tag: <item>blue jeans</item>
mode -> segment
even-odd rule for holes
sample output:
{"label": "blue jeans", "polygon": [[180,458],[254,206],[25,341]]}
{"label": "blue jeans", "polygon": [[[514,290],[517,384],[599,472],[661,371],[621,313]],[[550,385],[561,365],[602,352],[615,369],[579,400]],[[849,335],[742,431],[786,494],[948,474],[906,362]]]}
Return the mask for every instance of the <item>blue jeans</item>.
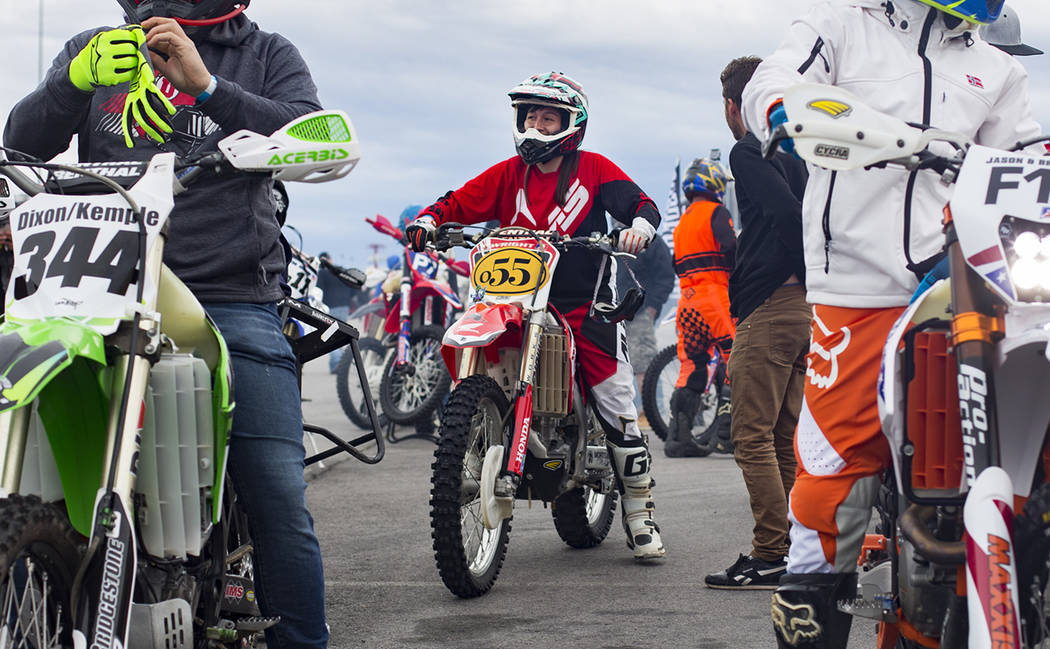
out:
{"label": "blue jeans", "polygon": [[295,359],[282,331],[274,304],[211,303],[203,305],[225,338],[233,362],[235,405],[228,470],[236,491],[246,511],[254,549],[256,593],[263,616],[281,616],[281,622],[265,632],[267,644],[271,649],[327,647],[328,633],[325,621],[324,575],[320,549],[305,498],[303,428]]}
{"label": "blue jeans", "polygon": [[[346,306],[333,306],[329,307],[329,315],[344,322],[348,320],[350,312],[350,308],[347,304]],[[346,351],[347,347],[343,347],[332,352],[328,355],[329,367],[330,373],[334,374],[344,352]]]}

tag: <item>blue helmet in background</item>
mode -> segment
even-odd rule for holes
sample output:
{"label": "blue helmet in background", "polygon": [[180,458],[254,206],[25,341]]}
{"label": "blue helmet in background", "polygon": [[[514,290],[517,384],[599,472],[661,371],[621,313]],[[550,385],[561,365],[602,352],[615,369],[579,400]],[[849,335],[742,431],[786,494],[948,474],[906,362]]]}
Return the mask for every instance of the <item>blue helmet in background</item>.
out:
{"label": "blue helmet in background", "polygon": [[396,269],[400,265],[401,259],[400,255],[390,255],[386,260],[387,269],[390,270]]}
{"label": "blue helmet in background", "polygon": [[685,196],[690,199],[698,194],[706,193],[715,197],[719,202],[723,201],[727,181],[726,174],[717,162],[697,158],[686,171],[682,183],[682,190]]}
{"label": "blue helmet in background", "polygon": [[399,217],[398,222],[398,227],[404,232],[406,226],[412,222],[419,214],[423,210],[423,206],[419,205],[409,205],[404,208]]}
{"label": "blue helmet in background", "polygon": [[1003,9],[1006,0],[916,0],[922,3],[933,7],[941,11],[971,23],[986,24],[991,23],[998,19]]}

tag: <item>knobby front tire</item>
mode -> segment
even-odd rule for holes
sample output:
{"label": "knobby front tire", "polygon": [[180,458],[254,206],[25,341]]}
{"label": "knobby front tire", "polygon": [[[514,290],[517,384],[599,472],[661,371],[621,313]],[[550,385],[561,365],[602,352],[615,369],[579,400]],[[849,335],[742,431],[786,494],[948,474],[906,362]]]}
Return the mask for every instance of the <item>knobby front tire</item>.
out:
{"label": "knobby front tire", "polygon": [[[73,581],[82,558],[83,540],[72,527],[64,511],[50,504],[43,503],[38,497],[13,494],[0,501],[0,636],[8,647],[72,647],[72,614],[70,602]],[[37,633],[47,634],[39,639]]]}
{"label": "knobby front tire", "polygon": [[451,593],[463,598],[477,597],[487,592],[495,583],[505,558],[512,519],[503,520],[495,530],[488,530],[482,523],[480,482],[484,458],[490,446],[503,446],[504,432],[503,420],[511,408],[504,392],[492,378],[485,376],[472,376],[464,379],[451,394],[445,407],[432,469],[431,508],[430,516],[436,564],[442,580]]}
{"label": "knobby front tire", "polygon": [[396,366],[397,354],[392,354],[385,365],[379,391],[383,412],[389,420],[399,425],[408,425],[431,415],[448,393],[451,379],[440,353],[444,330],[438,325],[426,325],[412,332],[410,340],[409,361],[405,366]]}

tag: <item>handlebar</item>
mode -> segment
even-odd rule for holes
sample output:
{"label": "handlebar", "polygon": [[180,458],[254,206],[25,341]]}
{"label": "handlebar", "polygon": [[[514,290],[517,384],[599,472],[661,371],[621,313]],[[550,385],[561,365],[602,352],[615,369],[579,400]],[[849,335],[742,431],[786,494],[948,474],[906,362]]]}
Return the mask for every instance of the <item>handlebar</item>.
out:
{"label": "handlebar", "polygon": [[363,287],[367,278],[366,274],[361,270],[354,268],[345,268],[335,264],[321,257],[320,261],[321,267],[328,270],[339,279],[342,283],[351,288],[359,289]]}
{"label": "handlebar", "polygon": [[[8,178],[13,184],[30,197],[46,192],[73,195],[117,193],[129,199],[125,192],[141,179],[150,165],[150,161],[128,161],[93,163],[84,163],[72,165],[31,160],[9,160],[0,160],[0,174]],[[234,170],[232,166],[219,151],[188,158],[176,158],[173,185],[174,193],[178,194],[207,173],[216,175]],[[48,177],[41,182],[17,167],[42,169],[49,172]]]}
{"label": "handlebar", "polygon": [[438,251],[444,251],[455,247],[472,248],[485,238],[496,236],[511,238],[518,237],[525,239],[544,240],[561,249],[576,247],[595,250],[611,256],[634,256],[629,254],[616,251],[614,247],[617,238],[613,235],[596,232],[586,236],[577,236],[573,237],[552,231],[537,231],[515,226],[503,227],[474,234],[468,234],[463,231],[464,225],[457,223],[447,223],[439,226],[434,235],[433,248]]}

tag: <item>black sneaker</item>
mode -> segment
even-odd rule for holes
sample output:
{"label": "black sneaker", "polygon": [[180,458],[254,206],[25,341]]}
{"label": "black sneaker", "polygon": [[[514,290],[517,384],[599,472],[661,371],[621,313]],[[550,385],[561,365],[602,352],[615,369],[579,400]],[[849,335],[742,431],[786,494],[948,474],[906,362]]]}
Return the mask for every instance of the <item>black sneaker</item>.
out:
{"label": "black sneaker", "polygon": [[781,575],[786,574],[786,558],[771,562],[747,555],[741,554],[736,562],[726,570],[707,575],[704,582],[708,587],[718,589],[735,589],[774,590],[778,585]]}

